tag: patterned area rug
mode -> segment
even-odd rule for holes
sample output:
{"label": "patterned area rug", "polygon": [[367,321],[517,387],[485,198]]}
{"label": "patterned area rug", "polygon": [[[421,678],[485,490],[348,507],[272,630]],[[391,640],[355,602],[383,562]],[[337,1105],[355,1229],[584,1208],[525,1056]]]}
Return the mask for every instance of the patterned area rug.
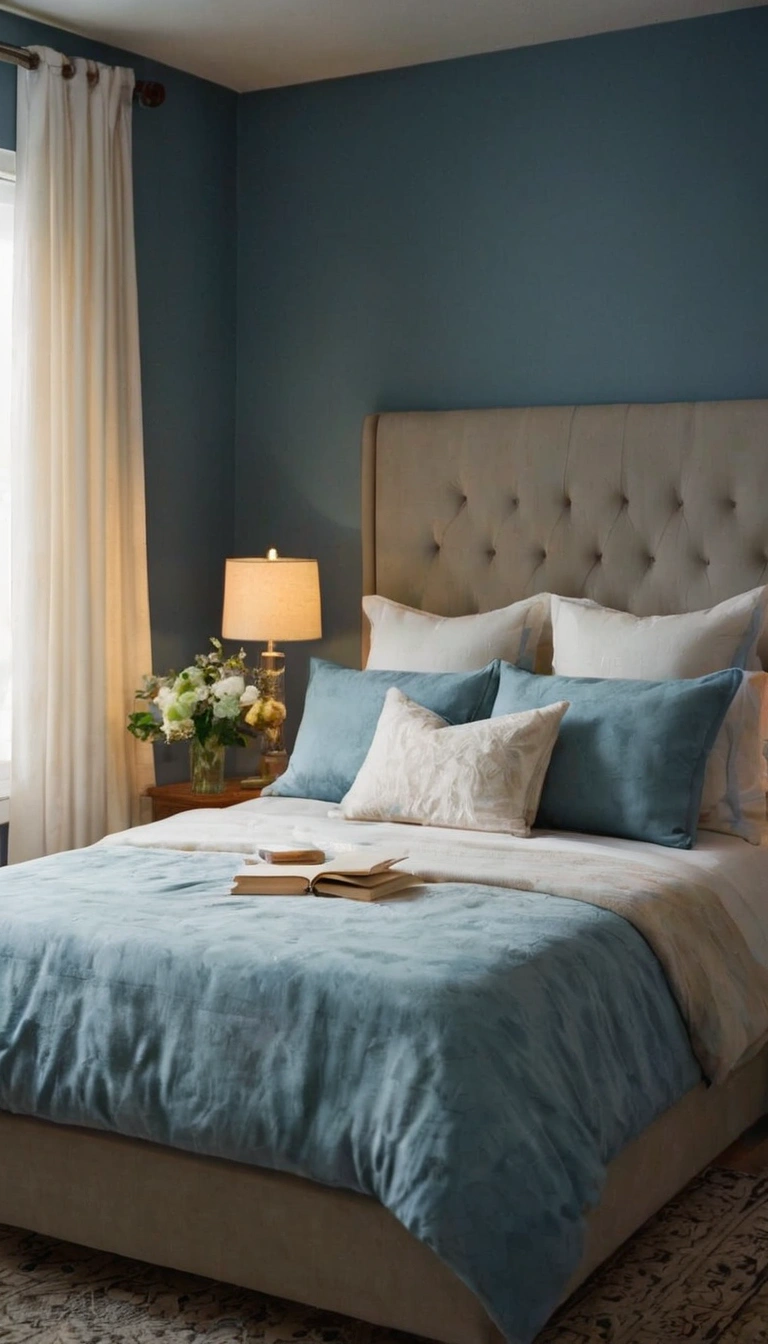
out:
{"label": "patterned area rug", "polygon": [[757,1344],[768,1344],[768,1178],[712,1166],[648,1223],[578,1291],[539,1338],[538,1344],[583,1344],[604,1341],[608,1344]]}
{"label": "patterned area rug", "polygon": [[[648,1224],[579,1291],[538,1339],[541,1344],[768,1344],[768,1177],[712,1166]],[[0,1340],[5,1344],[235,1344],[274,1344],[295,1340],[315,1344],[408,1344],[408,1337],[343,1318],[202,1279],[95,1252],[10,1228],[0,1228]]]}

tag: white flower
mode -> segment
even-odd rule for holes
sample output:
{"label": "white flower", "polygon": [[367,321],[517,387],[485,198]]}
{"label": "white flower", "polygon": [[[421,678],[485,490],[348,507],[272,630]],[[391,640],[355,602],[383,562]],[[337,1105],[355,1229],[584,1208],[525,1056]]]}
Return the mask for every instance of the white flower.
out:
{"label": "white flower", "polygon": [[190,665],[182,670],[178,675],[174,685],[174,689],[179,690],[187,690],[199,687],[204,686],[205,682],[204,675],[201,669],[194,665]]}
{"label": "white flower", "polygon": [[191,724],[195,712],[197,708],[197,693],[193,690],[179,694],[169,691],[164,697],[161,705],[162,719],[162,727],[167,738],[173,726],[174,736],[189,736],[186,730],[180,733],[176,731],[179,724]]}
{"label": "white flower", "polygon": [[173,690],[167,686],[161,686],[157,693],[156,699],[156,703],[161,712],[164,713],[167,707],[176,699]]}
{"label": "white flower", "polygon": [[218,698],[213,705],[213,715],[215,719],[237,719],[240,714],[240,703],[239,696],[235,695],[226,695]]}
{"label": "white flower", "polygon": [[199,702],[205,702],[208,697],[208,689],[202,671],[194,665],[185,669],[176,677],[172,688],[175,695],[187,697],[187,703],[191,703],[193,706]]}
{"label": "white flower", "polygon": [[[199,697],[197,689],[192,689],[183,691],[177,695],[176,704],[175,708],[177,712],[175,717],[187,719],[192,717],[197,707]],[[167,715],[170,717],[170,708]]]}
{"label": "white flower", "polygon": [[238,701],[243,694],[245,689],[244,677],[240,675],[233,675],[222,678],[212,686],[213,695],[218,698],[229,697],[237,697]]}
{"label": "white flower", "polygon": [[258,688],[254,685],[250,685],[245,687],[244,691],[240,697],[240,705],[244,708],[249,706],[256,702],[260,697]]}

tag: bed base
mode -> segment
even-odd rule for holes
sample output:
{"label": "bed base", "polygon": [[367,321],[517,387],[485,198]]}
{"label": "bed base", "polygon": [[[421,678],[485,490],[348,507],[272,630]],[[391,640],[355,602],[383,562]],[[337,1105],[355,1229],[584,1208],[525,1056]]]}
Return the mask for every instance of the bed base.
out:
{"label": "bed base", "polygon": [[[474,1295],[427,1247],[415,1240],[389,1212],[368,1196],[322,1186],[301,1178],[161,1147],[150,1143],[0,1112],[0,1222],[135,1258],[224,1281],[453,1344],[500,1344],[501,1336]],[[768,1047],[720,1087],[696,1087],[636,1139],[611,1163],[601,1204],[589,1215],[585,1253],[566,1291],[570,1293],[631,1234],[733,1140],[768,1110]]]}

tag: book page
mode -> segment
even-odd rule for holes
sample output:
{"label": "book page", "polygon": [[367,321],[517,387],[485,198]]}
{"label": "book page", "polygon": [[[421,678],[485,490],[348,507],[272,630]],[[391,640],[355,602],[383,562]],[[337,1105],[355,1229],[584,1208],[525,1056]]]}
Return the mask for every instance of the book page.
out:
{"label": "book page", "polygon": [[255,879],[285,877],[301,877],[311,884],[320,874],[357,875],[362,876],[378,872],[385,872],[394,864],[402,861],[407,856],[371,846],[354,851],[348,851],[319,865],[270,864],[261,862],[247,862],[235,875]]}

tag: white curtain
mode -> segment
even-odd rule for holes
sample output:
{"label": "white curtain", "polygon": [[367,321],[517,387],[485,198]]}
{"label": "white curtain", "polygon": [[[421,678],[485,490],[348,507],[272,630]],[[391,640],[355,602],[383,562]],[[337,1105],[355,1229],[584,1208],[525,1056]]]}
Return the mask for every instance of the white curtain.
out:
{"label": "white curtain", "polygon": [[7,804],[2,801],[8,797],[11,744],[11,696],[10,531],[11,502],[10,491],[10,442],[11,353],[12,345],[11,320],[11,304],[13,280],[13,230],[15,182],[0,175],[0,821],[7,821]]}
{"label": "white curtain", "polygon": [[125,723],[140,676],[151,667],[146,550],[142,428],[131,164],[132,71],[68,59],[46,48],[35,48],[41,59],[36,71],[18,71],[12,480],[12,728],[10,857],[13,862],[89,843],[138,819],[138,796],[152,779],[151,751],[128,736]]}

